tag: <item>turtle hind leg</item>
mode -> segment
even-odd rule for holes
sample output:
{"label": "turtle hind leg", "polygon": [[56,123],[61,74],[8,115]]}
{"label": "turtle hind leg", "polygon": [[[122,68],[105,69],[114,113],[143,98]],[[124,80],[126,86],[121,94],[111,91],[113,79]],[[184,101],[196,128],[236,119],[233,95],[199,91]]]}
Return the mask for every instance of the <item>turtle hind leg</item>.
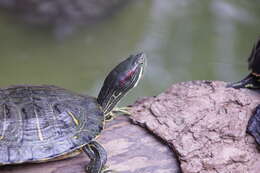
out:
{"label": "turtle hind leg", "polygon": [[258,105],[256,109],[254,114],[251,117],[248,123],[247,128],[247,133],[248,133],[253,136],[258,144],[260,145],[260,105]]}
{"label": "turtle hind leg", "polygon": [[83,151],[88,155],[90,159],[90,163],[86,166],[86,172],[89,173],[107,173],[114,172],[111,170],[107,170],[106,171],[105,166],[107,159],[107,154],[105,150],[99,143],[95,141],[92,141],[83,147]]}

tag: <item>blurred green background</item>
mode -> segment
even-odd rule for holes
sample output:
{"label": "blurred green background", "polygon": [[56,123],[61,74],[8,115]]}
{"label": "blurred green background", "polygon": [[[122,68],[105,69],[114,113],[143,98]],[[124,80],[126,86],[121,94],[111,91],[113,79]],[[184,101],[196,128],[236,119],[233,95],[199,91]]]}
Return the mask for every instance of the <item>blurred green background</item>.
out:
{"label": "blurred green background", "polygon": [[143,51],[148,55],[148,62],[145,75],[138,87],[133,90],[123,102],[125,104],[130,104],[139,97],[157,95],[174,83],[183,81],[207,79],[211,80],[236,81],[248,74],[246,60],[254,43],[260,34],[260,2],[256,0],[247,1],[243,0],[140,0],[129,3],[114,15],[90,27],[81,27],[79,31],[62,40],[55,38],[51,32],[46,29],[40,29],[19,22],[5,13],[1,13],[0,22],[0,36],[1,40],[0,53],[0,87],[18,84],[53,84],[82,93],[97,96],[98,92],[107,73],[118,63],[131,54]]}

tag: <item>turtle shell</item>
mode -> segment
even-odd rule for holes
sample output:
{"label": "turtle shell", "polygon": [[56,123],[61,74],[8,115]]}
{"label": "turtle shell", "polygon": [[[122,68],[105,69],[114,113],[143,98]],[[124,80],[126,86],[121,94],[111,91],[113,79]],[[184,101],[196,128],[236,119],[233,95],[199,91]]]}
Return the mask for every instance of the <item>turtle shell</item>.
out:
{"label": "turtle shell", "polygon": [[103,128],[104,116],[100,105],[97,103],[96,98],[76,94],[68,90],[53,86],[15,86],[8,88],[0,89],[0,165],[28,162],[37,162],[55,158],[69,153],[80,148],[84,145],[88,143],[100,133]]}

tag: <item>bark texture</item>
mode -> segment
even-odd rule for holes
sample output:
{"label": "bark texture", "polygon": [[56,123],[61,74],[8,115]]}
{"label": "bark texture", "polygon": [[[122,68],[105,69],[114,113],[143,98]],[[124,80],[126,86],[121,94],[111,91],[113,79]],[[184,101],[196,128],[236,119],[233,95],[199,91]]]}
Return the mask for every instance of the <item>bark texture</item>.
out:
{"label": "bark texture", "polygon": [[176,84],[171,87],[163,93],[155,97],[150,97],[139,100],[133,105],[132,114],[132,118],[134,122],[146,128],[169,144],[177,156],[180,161],[181,169],[183,173],[259,173],[260,163],[260,154],[257,149],[257,145],[252,137],[246,133],[246,127],[249,119],[256,106],[260,103],[260,95],[256,92],[245,89],[238,90],[231,88],[226,88],[226,83],[215,81],[193,81]]}

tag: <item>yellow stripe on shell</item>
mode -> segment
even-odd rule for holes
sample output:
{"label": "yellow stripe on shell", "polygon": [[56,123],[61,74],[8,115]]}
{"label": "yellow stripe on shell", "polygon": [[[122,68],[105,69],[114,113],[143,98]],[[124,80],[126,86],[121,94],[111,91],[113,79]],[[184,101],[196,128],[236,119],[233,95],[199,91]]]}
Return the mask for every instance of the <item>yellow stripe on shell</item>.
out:
{"label": "yellow stripe on shell", "polygon": [[6,129],[6,112],[5,105],[2,106],[4,106],[3,109],[4,118],[3,125],[3,130],[1,135],[0,136],[0,140],[2,140],[4,138]]}
{"label": "yellow stripe on shell", "polygon": [[40,123],[38,117],[37,111],[35,110],[34,110],[36,117],[36,123],[38,134],[39,139],[42,141],[44,140],[43,137],[43,135],[40,127]]}
{"label": "yellow stripe on shell", "polygon": [[77,127],[79,125],[79,121],[72,112],[68,111],[68,113],[72,118],[74,122],[76,125]]}

